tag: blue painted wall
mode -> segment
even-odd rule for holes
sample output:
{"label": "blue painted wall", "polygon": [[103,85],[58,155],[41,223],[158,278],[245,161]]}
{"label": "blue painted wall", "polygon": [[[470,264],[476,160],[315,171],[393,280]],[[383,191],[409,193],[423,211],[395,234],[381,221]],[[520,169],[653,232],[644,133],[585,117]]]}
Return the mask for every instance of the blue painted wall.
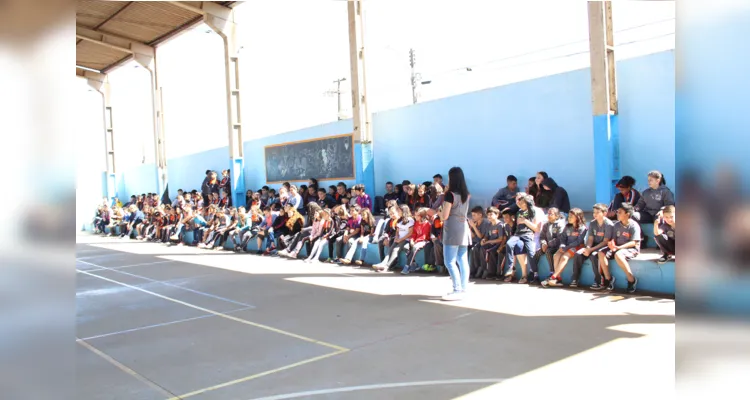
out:
{"label": "blue painted wall", "polygon": [[430,180],[435,173],[441,173],[447,180],[447,170],[455,164],[463,168],[473,199],[473,203],[488,204],[497,190],[505,186],[506,176],[512,174],[518,178],[520,187],[525,187],[526,180],[540,170],[544,170],[566,188],[574,204],[592,204],[594,198],[593,147],[593,134],[591,121],[590,78],[587,69],[513,84],[419,104],[376,114],[373,119],[376,187],[380,194],[387,180],[400,182],[404,179],[420,182]]}
{"label": "blue painted wall", "polygon": [[647,173],[651,170],[659,170],[665,175],[668,185],[676,195],[675,178],[675,72],[674,51],[669,51],[619,62],[617,68],[620,134],[620,154],[622,175],[630,175],[636,178],[638,188],[642,190],[647,187]]}
{"label": "blue painted wall", "polygon": [[[431,179],[436,172],[445,175],[451,166],[458,165],[464,168],[475,203],[488,204],[493,194],[504,185],[507,174],[516,174],[522,187],[537,170],[545,170],[568,190],[573,205],[588,209],[595,200],[594,181],[593,133],[591,121],[590,76],[588,68],[382,112],[373,115],[375,191],[380,195],[387,180],[398,182],[404,179],[419,182]],[[647,171],[661,169],[675,192],[674,109],[674,51],[669,51],[618,62],[618,78],[620,109],[621,173],[635,176],[639,187],[645,187]],[[352,129],[352,120],[344,120],[244,142],[246,188],[255,190],[266,184],[264,165],[264,147],[268,145],[349,133]],[[228,149],[222,148],[168,160],[170,190],[199,188],[207,168],[219,170],[229,166]],[[154,174],[139,167],[123,174],[128,194],[154,191]]]}

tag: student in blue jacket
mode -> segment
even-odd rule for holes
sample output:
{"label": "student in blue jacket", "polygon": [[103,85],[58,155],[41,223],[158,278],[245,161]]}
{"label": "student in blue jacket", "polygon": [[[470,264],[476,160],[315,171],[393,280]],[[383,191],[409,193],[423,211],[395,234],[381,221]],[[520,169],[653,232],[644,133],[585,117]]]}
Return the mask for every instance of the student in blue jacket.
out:
{"label": "student in blue jacket", "polygon": [[675,205],[674,195],[666,185],[666,181],[661,172],[655,170],[648,173],[648,188],[642,192],[640,200],[635,205],[635,211],[639,215],[634,214],[636,219],[642,223],[653,223],[656,216],[663,207]]}

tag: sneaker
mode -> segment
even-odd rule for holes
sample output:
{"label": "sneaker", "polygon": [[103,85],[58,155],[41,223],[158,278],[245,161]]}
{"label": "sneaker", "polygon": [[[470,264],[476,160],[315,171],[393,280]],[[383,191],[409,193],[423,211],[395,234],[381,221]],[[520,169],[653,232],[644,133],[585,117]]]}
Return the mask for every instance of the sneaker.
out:
{"label": "sneaker", "polygon": [[339,261],[340,263],[345,265],[349,265],[351,264],[351,260],[347,259],[343,258],[345,259],[340,259]]}
{"label": "sneaker", "polygon": [[656,261],[658,265],[659,264],[664,264],[672,260],[672,256],[668,255],[663,255]]}
{"label": "sneaker", "polygon": [[615,276],[612,276],[608,283],[608,285],[606,285],[606,290],[609,292],[613,291],[615,288],[615,280],[616,280]]}
{"label": "sneaker", "polygon": [[361,260],[358,260],[354,261],[354,264],[360,266],[364,265],[363,264],[363,261]]}
{"label": "sneaker", "polygon": [[638,280],[635,276],[633,282],[628,282],[627,288],[626,291],[631,294],[635,292]]}
{"label": "sneaker", "polygon": [[259,255],[263,255],[264,251],[262,250],[258,250],[254,252],[256,253],[254,254]]}
{"label": "sneaker", "polygon": [[445,295],[441,298],[444,301],[455,301],[460,300],[464,297],[462,292],[452,292]]}
{"label": "sneaker", "polygon": [[172,235],[171,237],[170,235],[170,240],[176,241],[180,238],[176,235]]}
{"label": "sneaker", "polygon": [[282,257],[288,257],[289,255],[288,251],[286,250],[282,250],[278,252],[278,255]]}
{"label": "sneaker", "polygon": [[599,291],[600,290],[601,290],[605,287],[600,284],[601,283],[595,282],[591,287],[590,285],[590,289]]}
{"label": "sneaker", "polygon": [[404,267],[401,272],[402,275],[408,275],[409,273],[409,267],[407,266],[408,267]]}
{"label": "sneaker", "polygon": [[544,287],[558,287],[562,286],[558,279],[554,277],[550,277],[550,278],[542,282],[541,285]]}
{"label": "sneaker", "polygon": [[521,284],[527,284],[529,283],[527,278],[525,277],[523,277],[516,283]]}
{"label": "sneaker", "polygon": [[437,268],[436,266],[428,265],[430,264],[426,264],[421,268],[425,271],[428,272],[434,272]]}
{"label": "sneaker", "polygon": [[578,286],[578,281],[576,280],[572,280],[569,286],[569,287],[573,288],[577,288]]}

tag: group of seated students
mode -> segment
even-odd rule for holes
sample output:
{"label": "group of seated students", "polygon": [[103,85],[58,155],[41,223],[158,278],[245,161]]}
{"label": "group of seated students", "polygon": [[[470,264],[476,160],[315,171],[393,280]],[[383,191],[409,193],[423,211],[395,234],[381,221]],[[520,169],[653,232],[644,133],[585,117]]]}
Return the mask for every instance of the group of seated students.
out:
{"label": "group of seated students", "polygon": [[[397,186],[387,181],[385,195],[376,197],[374,204],[361,183],[350,188],[342,182],[322,189],[314,178],[299,187],[285,182],[278,192],[265,186],[257,191],[247,190],[245,206],[232,207],[228,188],[228,171],[223,171],[224,179],[219,183],[216,172],[208,171],[202,193],[178,191],[177,198],[170,204],[162,204],[156,194],[133,195],[130,202],[123,206],[116,200],[112,207],[105,202],[99,209],[94,222],[98,232],[111,235],[118,226],[120,237],[182,245],[187,231],[193,231],[192,245],[200,248],[222,250],[226,244],[236,252],[247,252],[250,241],[255,239],[259,255],[299,258],[303,247],[307,250],[305,262],[319,262],[323,249],[327,246],[329,257],[326,262],[369,266],[378,272],[400,269],[403,275],[416,271],[446,271],[443,258],[441,209],[445,190],[441,175],[435,175],[432,181],[416,185],[406,180]],[[619,191],[610,204],[594,204],[593,219],[588,224],[581,208],[571,208],[567,192],[544,172],[539,172],[522,193],[513,174],[507,177],[505,186],[496,193],[489,208],[474,207],[467,218],[472,237],[469,252],[472,278],[513,282],[516,258],[521,268],[519,283],[538,283],[546,287],[562,286],[560,275],[573,258],[573,278],[568,286],[577,287],[584,261],[590,259],[595,279],[593,290],[613,290],[615,278],[610,272],[608,261],[614,258],[628,278],[627,292],[634,292],[638,283],[627,261],[639,255],[643,235],[639,223],[654,223],[653,236],[662,253],[657,263],[665,263],[675,257],[675,218],[674,197],[659,171],[648,173],[649,187],[641,193],[634,189],[635,179],[626,175],[616,185]],[[369,243],[378,245],[380,263],[366,264]],[[541,280],[538,269],[540,258],[545,256],[552,271],[546,279]],[[417,265],[416,259],[418,252],[424,252],[424,265]],[[399,269],[399,255],[406,254],[406,265]],[[384,214],[378,222],[374,214]]]}

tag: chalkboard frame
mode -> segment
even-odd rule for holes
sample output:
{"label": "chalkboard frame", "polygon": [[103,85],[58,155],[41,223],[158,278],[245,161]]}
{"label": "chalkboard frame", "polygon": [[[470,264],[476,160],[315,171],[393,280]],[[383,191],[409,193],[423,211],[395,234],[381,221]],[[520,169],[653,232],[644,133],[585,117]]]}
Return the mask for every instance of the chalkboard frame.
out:
{"label": "chalkboard frame", "polygon": [[266,150],[270,148],[287,146],[289,145],[334,139],[345,137],[349,137],[350,138],[352,157],[352,170],[351,176],[345,177],[336,177],[324,178],[313,176],[311,176],[319,181],[332,181],[355,180],[355,175],[356,163],[354,145],[354,134],[353,133],[321,137],[297,141],[281,143],[264,146],[264,167],[266,178],[266,184],[280,184],[286,182],[305,182],[311,177],[300,179],[292,179],[281,181],[269,181],[268,172],[266,165],[267,161],[266,154],[267,154]]}

